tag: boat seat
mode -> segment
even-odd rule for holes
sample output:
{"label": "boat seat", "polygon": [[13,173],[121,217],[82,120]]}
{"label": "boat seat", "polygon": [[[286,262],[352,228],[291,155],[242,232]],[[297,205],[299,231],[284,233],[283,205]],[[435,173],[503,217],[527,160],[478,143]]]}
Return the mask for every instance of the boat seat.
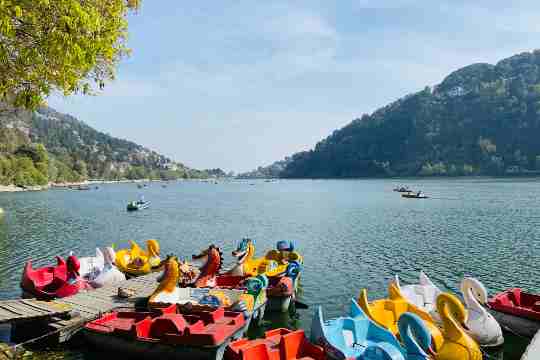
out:
{"label": "boat seat", "polygon": [[517,289],[517,288],[509,291],[508,296],[507,298],[512,305],[517,306],[521,306],[521,289]]}
{"label": "boat seat", "polygon": [[181,314],[166,314],[158,317],[153,320],[150,326],[149,333],[150,337],[159,339],[163,337],[167,334],[182,335],[184,332],[188,324]]}

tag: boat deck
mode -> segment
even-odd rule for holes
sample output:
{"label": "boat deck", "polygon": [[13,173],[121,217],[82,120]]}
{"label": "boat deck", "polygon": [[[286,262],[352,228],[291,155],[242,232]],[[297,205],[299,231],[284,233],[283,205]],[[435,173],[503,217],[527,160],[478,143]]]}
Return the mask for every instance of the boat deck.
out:
{"label": "boat deck", "polygon": [[[27,327],[34,323],[45,324],[49,331],[54,331],[57,335],[57,342],[61,343],[68,340],[88,322],[94,320],[102,314],[117,308],[132,308],[137,299],[148,297],[156,289],[158,273],[153,273],[130,279],[117,284],[90,291],[82,291],[75,295],[68,297],[51,301],[40,301],[33,299],[21,299],[0,301],[0,323],[23,324]],[[119,287],[135,290],[135,295],[130,298],[121,298],[117,296]]]}

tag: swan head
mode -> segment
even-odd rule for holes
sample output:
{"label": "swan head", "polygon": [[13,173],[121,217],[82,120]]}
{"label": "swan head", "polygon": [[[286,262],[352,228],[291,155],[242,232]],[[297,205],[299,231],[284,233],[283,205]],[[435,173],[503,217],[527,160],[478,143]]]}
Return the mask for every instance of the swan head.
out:
{"label": "swan head", "polygon": [[469,293],[477,300],[477,302],[483,305],[487,304],[488,298],[488,294],[486,289],[482,283],[478,280],[474,278],[470,277],[465,277],[461,283],[460,289],[468,306],[469,304]]}
{"label": "swan head", "polygon": [[432,347],[432,336],[428,328],[422,319],[415,314],[407,312],[401,315],[398,321],[398,327],[400,335],[408,354],[419,356],[426,359],[430,356],[435,357],[436,355]]}
{"label": "swan head", "polygon": [[111,247],[107,247],[103,249],[103,256],[105,264],[114,265],[116,256],[116,254],[113,248]]}
{"label": "swan head", "polygon": [[158,241],[154,239],[150,239],[146,241],[148,253],[152,257],[159,257],[160,253],[160,247]]}

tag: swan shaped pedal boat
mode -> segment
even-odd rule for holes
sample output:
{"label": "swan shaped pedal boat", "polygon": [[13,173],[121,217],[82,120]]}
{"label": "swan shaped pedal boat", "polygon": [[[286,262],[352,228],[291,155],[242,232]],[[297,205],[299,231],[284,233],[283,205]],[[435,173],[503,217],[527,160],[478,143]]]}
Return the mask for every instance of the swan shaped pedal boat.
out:
{"label": "swan shaped pedal boat", "polygon": [[116,267],[115,262],[116,254],[112,247],[106,247],[103,252],[100,252],[103,258],[103,267],[98,271],[92,271],[91,276],[85,277],[93,288],[99,288],[105,286],[105,285],[116,284],[125,280],[126,280],[126,276]]}
{"label": "swan shaped pedal boat", "polygon": [[397,284],[390,282],[388,289],[389,297],[369,302],[366,289],[361,290],[358,302],[364,313],[375,323],[391,332],[394,336],[399,336],[399,329],[398,322],[400,317],[407,312],[412,313],[421,318],[424,322],[430,333],[433,340],[433,348],[436,352],[442,346],[444,338],[440,330],[435,324],[434,320],[429,314],[405,299],[400,292]]}
{"label": "swan shaped pedal boat", "polygon": [[163,272],[158,279],[159,284],[149,298],[148,303],[148,307],[158,309],[173,304],[186,305],[191,307],[199,305],[216,308],[222,306],[232,311],[240,311],[244,313],[246,318],[246,331],[248,328],[253,318],[259,323],[262,321],[267,301],[266,294],[266,288],[268,281],[265,276],[261,276],[250,278],[244,281],[243,288],[237,289],[220,289],[206,288],[178,287],[179,279],[184,276],[181,274],[182,268],[179,264],[177,258],[173,256],[169,256],[163,263]]}
{"label": "swan shaped pedal boat", "polygon": [[236,265],[228,272],[232,275],[241,276],[256,276],[260,274],[264,274],[268,277],[279,276],[284,274],[287,270],[288,263],[293,261],[301,265],[303,264],[303,258],[298,252],[294,251],[294,246],[292,242],[284,241],[277,242],[277,249],[271,250],[263,257],[259,258],[255,258],[255,249],[254,240],[245,238],[241,241],[236,250],[231,253],[236,259]]}
{"label": "swan shaped pedal boat", "polygon": [[378,325],[367,316],[353,299],[351,305],[350,315],[330,320],[324,320],[321,306],[317,308],[312,324],[311,335],[311,342],[322,346],[328,356],[333,359],[399,360],[428,360],[433,352],[431,348],[431,335],[428,329],[420,318],[414,314],[410,313],[403,314],[398,321],[398,325],[403,342],[403,346],[393,334],[386,329]]}
{"label": "swan shaped pedal boat", "polygon": [[47,300],[75,295],[82,289],[91,289],[91,286],[79,275],[80,263],[76,256],[70,255],[66,260],[57,256],[57,265],[33,269],[31,261],[28,261],[25,266],[20,284],[23,291],[23,295]]}
{"label": "swan shaped pedal boat", "polygon": [[[99,273],[103,270],[105,263],[104,256],[102,252],[99,248],[96,248],[96,255],[92,257],[82,257],[78,258],[80,263],[80,268],[79,272],[81,277],[88,279],[94,278]],[[73,255],[72,251],[69,255]]]}
{"label": "swan shaped pedal boat", "polygon": [[119,270],[128,275],[142,275],[147,274],[158,269],[161,261],[160,256],[160,249],[158,241],[153,239],[147,240],[147,251],[145,251],[138,246],[134,241],[130,241],[131,247],[130,249],[122,249],[117,251],[115,263]]}
{"label": "swan shaped pedal boat", "polygon": [[184,311],[175,305],[171,305],[158,311],[115,311],[104,315],[100,318],[85,325],[84,332],[85,338],[93,345],[101,349],[106,348],[117,352],[123,356],[128,355],[145,359],[166,359],[221,360],[227,346],[232,339],[238,338],[242,335],[245,324],[244,316],[239,312],[226,311],[223,307],[212,309],[191,309]]}
{"label": "swan shaped pedal boat", "polygon": [[[504,339],[501,327],[497,321],[484,306],[488,304],[488,296],[487,291],[481,282],[474,278],[466,277],[461,282],[460,287],[468,313],[468,318],[466,323],[467,331],[481,346],[490,347],[500,346],[504,343]],[[399,277],[396,275],[395,281],[404,297],[417,306],[430,313],[435,320],[440,323],[440,318],[436,306],[436,300],[438,296],[443,293],[429,278],[422,270],[419,277],[419,284],[400,286]]]}
{"label": "swan shaped pedal boat", "polygon": [[233,276],[255,276],[259,274],[265,274],[269,279],[270,284],[268,290],[268,311],[273,312],[287,312],[291,303],[294,302],[301,272],[303,264],[303,258],[298,252],[294,251],[294,246],[292,242],[286,241],[279,241],[276,246],[276,249],[269,251],[263,258],[254,258],[255,254],[255,248],[254,241],[250,239],[243,239],[238,246],[232,253],[236,259],[236,265],[226,273]]}
{"label": "swan shaped pedal boat", "polygon": [[[433,321],[434,320],[424,321],[430,332],[434,342],[435,359],[440,360],[482,360],[482,355],[479,346],[465,331],[467,318],[467,311],[457,297],[447,293],[444,293],[437,296],[436,307],[441,317],[442,328],[437,327]],[[377,323],[387,329],[395,331],[393,326],[395,319],[404,308],[410,310],[423,319],[429,319],[430,315],[407,301],[401,294],[396,284],[392,282],[389,287],[390,293],[390,299],[385,299],[377,300],[371,303],[367,303],[367,299],[366,290],[362,291],[360,299],[361,303],[360,305],[368,309],[367,315]]]}
{"label": "swan shaped pedal boat", "polygon": [[279,328],[265,332],[265,337],[251,340],[245,338],[231,342],[225,353],[225,360],[322,360],[326,360],[326,356],[322,347],[310,343],[307,339],[303,330],[297,330],[293,331],[285,328]]}

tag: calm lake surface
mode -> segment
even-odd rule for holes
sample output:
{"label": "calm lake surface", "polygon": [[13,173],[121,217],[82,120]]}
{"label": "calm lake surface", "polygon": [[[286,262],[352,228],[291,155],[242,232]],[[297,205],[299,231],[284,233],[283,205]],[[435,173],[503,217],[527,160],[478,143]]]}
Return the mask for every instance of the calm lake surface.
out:
{"label": "calm lake surface", "polygon": [[[258,255],[275,246],[276,240],[292,239],[305,259],[301,299],[310,306],[310,310],[298,310],[298,317],[282,315],[270,319],[262,330],[282,326],[309,328],[315,305],[322,304],[327,317],[338,316],[348,311],[350,299],[357,296],[361,288],[366,287],[371,300],[385,296],[388,281],[398,273],[403,283],[416,282],[419,270],[423,268],[440,287],[456,293],[464,274],[480,278],[491,294],[509,287],[518,286],[534,292],[540,291],[540,179],[503,179],[475,178],[471,179],[344,180],[238,181],[213,183],[193,182],[174,182],[163,188],[160,183],[153,183],[146,189],[138,189],[135,184],[100,185],[98,190],[84,191],[52,190],[44,192],[0,194],[0,206],[7,212],[0,230],[0,299],[20,296],[19,281],[25,260],[32,259],[39,265],[49,264],[55,255],[66,255],[69,250],[81,255],[92,255],[96,248],[113,244],[125,247],[129,238],[143,243],[148,238],[159,239],[163,254],[171,253],[187,258],[213,243],[223,248],[228,266],[232,260],[230,254],[239,238],[248,237],[254,238]],[[483,357],[510,360],[519,359],[528,341],[507,334],[504,350]],[[97,359],[97,355],[83,348],[37,353],[34,358]],[[404,200],[391,189],[401,183],[422,190],[434,198],[425,200]],[[141,193],[151,202],[151,209],[127,214],[125,207],[128,200],[137,199]]]}

